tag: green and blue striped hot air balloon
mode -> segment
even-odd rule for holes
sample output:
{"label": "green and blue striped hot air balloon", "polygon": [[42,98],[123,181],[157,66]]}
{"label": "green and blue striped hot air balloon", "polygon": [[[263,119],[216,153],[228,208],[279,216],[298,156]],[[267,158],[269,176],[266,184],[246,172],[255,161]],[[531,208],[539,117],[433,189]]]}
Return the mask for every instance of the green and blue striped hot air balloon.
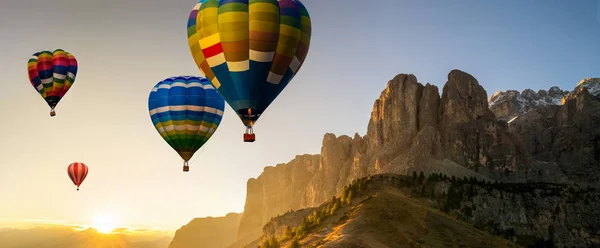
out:
{"label": "green and blue striped hot air balloon", "polygon": [[193,76],[179,76],[165,79],[157,84],[152,90],[149,96],[148,103],[149,111],[152,122],[157,130],[163,138],[181,157],[184,161],[184,171],[189,171],[188,162],[197,150],[203,146],[210,138],[214,133],[220,124],[224,110],[225,101],[210,83],[207,79]]}

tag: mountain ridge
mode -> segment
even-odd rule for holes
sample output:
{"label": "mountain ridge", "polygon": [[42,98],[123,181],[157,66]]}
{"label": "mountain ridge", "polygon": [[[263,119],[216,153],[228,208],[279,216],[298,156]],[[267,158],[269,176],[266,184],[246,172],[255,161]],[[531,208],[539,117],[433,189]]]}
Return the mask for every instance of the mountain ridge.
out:
{"label": "mountain ridge", "polygon": [[[260,237],[263,227],[273,217],[291,210],[311,208],[328,200],[357,178],[384,173],[407,175],[413,172],[438,173],[482,180],[520,183],[549,182],[568,184],[579,183],[597,185],[599,181],[594,181],[596,171],[591,171],[591,178],[586,175],[591,164],[600,163],[600,158],[594,157],[600,150],[600,144],[595,144],[600,138],[599,119],[600,115],[596,110],[599,101],[587,89],[593,80],[583,80],[582,88],[563,97],[565,104],[534,107],[510,123],[497,117],[489,105],[486,91],[472,75],[459,70],[452,70],[440,96],[437,86],[429,84],[420,84],[415,76],[410,74],[399,74],[390,81],[374,104],[366,135],[362,136],[356,134],[352,137],[345,135],[324,134],[321,153],[314,155],[298,155],[289,162],[266,167],[259,177],[248,179],[246,203],[238,229],[237,241],[229,247],[240,247]],[[553,130],[548,142],[538,142],[544,130]],[[541,118],[540,109],[550,109],[551,120]],[[550,150],[556,156],[546,156],[541,153],[548,147],[556,147]],[[584,133],[580,132],[583,127],[594,127]],[[582,157],[571,164],[568,159]],[[572,116],[584,116],[579,119]]]}

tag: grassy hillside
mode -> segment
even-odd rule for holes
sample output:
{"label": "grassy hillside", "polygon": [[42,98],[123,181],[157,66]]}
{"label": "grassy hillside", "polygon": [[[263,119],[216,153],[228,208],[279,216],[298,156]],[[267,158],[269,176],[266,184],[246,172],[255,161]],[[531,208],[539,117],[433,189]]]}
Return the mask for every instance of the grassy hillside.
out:
{"label": "grassy hillside", "polygon": [[355,181],[343,190],[339,197],[334,197],[329,201],[314,209],[296,211],[275,218],[263,228],[264,235],[261,239],[246,246],[266,248],[273,247],[404,247],[519,247],[512,242],[477,229],[471,225],[461,221],[439,210],[432,208],[425,202],[410,197],[407,193],[398,188],[382,183],[371,183],[371,176]]}

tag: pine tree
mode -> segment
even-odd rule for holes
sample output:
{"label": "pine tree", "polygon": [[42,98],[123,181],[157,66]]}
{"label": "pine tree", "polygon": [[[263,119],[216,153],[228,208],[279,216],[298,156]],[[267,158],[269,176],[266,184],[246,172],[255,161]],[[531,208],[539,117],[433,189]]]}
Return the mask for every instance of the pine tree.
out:
{"label": "pine tree", "polygon": [[339,199],[333,206],[331,210],[330,215],[333,215],[337,209],[341,208],[340,207]]}
{"label": "pine tree", "polygon": [[346,204],[349,205],[351,204],[351,201],[353,196],[353,192],[351,191],[350,191],[346,200]]}
{"label": "pine tree", "polygon": [[418,182],[421,183],[422,183],[425,177],[424,178],[424,174],[423,171],[421,171],[418,178]]}
{"label": "pine tree", "polygon": [[348,188],[345,184],[344,186],[341,193],[340,197],[341,199],[345,199],[347,197],[348,189]]}

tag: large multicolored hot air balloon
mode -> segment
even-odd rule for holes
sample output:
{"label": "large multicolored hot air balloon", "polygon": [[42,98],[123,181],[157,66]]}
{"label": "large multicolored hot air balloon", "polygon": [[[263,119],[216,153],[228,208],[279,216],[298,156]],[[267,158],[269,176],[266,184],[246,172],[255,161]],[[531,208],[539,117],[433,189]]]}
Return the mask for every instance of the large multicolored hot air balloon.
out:
{"label": "large multicolored hot air balloon", "polygon": [[287,85],[301,67],[308,53],[311,33],[311,21],[307,10],[299,0],[200,0],[193,9],[188,19],[188,41],[191,53],[198,67],[235,111],[247,128],[244,141],[253,142],[255,138],[252,128],[254,124],[267,108]]}
{"label": "large multicolored hot air balloon", "polygon": [[30,82],[51,108],[50,116],[55,116],[55,107],[64,96],[74,83],[78,68],[77,61],[73,55],[61,49],[57,49],[52,52],[45,50],[36,53],[28,60],[28,71]]}
{"label": "large multicolored hot air balloon", "polygon": [[79,162],[75,162],[71,164],[70,164],[67,169],[68,174],[73,183],[77,186],[77,190],[79,191],[79,187],[82,183],[86,177],[88,173],[88,167],[83,163]]}
{"label": "large multicolored hot air balloon", "polygon": [[158,83],[152,90],[149,96],[148,105],[151,119],[155,127],[163,138],[181,157],[184,161],[183,171],[189,171],[188,162],[197,150],[203,146],[210,138],[216,130],[221,121],[224,110],[225,101],[214,88],[207,79],[198,77],[188,76],[180,76],[166,79]]}

